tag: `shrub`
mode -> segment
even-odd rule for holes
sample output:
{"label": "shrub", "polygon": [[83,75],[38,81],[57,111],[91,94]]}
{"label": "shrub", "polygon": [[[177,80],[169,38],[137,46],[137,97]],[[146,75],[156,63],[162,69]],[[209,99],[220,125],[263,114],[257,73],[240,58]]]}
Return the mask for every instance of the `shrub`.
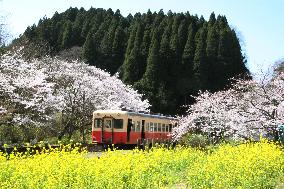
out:
{"label": "shrub", "polygon": [[181,140],[181,144],[189,147],[194,147],[205,148],[209,143],[208,138],[206,136],[199,134],[195,134],[187,133]]}

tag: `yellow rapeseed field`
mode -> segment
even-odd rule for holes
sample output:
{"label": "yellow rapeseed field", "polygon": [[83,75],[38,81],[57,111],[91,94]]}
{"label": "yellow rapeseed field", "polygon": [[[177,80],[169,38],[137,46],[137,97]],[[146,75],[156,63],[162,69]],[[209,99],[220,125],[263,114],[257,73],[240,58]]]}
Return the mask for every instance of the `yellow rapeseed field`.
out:
{"label": "yellow rapeseed field", "polygon": [[0,188],[91,188],[173,188],[182,186],[189,188],[274,188],[280,185],[284,182],[284,153],[277,145],[265,141],[258,143],[248,143],[235,146],[224,144],[209,151],[179,147],[170,150],[163,148],[154,148],[150,150],[140,151],[136,149],[132,151],[122,152],[117,150],[104,152],[99,158],[95,155],[90,157],[86,152],[79,152],[77,148],[73,150],[62,150],[54,149],[33,155],[17,153],[9,156],[5,154],[0,154]]}

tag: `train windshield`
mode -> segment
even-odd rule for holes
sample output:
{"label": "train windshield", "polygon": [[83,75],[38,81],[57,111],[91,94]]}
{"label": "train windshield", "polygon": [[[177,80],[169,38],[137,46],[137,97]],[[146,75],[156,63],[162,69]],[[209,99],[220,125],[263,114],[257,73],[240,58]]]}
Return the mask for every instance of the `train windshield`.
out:
{"label": "train windshield", "polygon": [[114,124],[114,128],[117,129],[123,129],[123,119],[115,119],[113,120]]}
{"label": "train windshield", "polygon": [[112,121],[108,119],[104,121],[104,124],[105,128],[111,128],[112,126],[112,122],[111,124]]}
{"label": "train windshield", "polygon": [[96,128],[100,128],[102,125],[102,119],[98,118],[96,118],[95,121],[95,126]]}

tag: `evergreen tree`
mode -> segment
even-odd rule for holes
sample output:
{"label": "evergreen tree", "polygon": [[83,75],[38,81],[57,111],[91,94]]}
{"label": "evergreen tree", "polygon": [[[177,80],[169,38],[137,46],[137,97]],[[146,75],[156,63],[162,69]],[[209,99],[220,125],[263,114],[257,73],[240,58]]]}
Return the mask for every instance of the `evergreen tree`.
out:
{"label": "evergreen tree", "polygon": [[231,60],[230,59],[230,54],[229,56],[230,50],[230,41],[229,32],[228,28],[224,28],[220,30],[220,34],[218,50],[217,59],[218,57],[217,67],[216,65],[218,75],[217,82],[217,89],[222,89],[226,85],[228,77],[226,71],[228,71],[227,69]]}
{"label": "evergreen tree", "polygon": [[174,15],[174,20],[172,26],[171,33],[170,44],[170,48],[173,54],[172,56],[173,56],[175,63],[176,64],[178,60],[177,60],[180,49],[179,48],[179,40],[178,31],[181,18],[180,15],[176,15],[175,17]]}
{"label": "evergreen tree", "polygon": [[198,27],[200,28],[204,26],[204,22],[205,24],[206,22],[203,16],[201,15],[199,20],[197,17],[198,22],[197,23]]}
{"label": "evergreen tree", "polygon": [[40,19],[37,29],[37,40],[39,40],[45,43],[50,41],[52,33],[51,30],[51,22],[49,18],[48,20],[45,16],[44,18]]}
{"label": "evergreen tree", "polygon": [[26,30],[25,31],[24,35],[30,40],[34,40],[36,37],[37,39],[36,26],[34,23],[32,26],[28,26]]}
{"label": "evergreen tree", "polygon": [[147,57],[148,57],[149,49],[151,42],[151,28],[146,26],[146,28],[145,28],[143,37],[140,50],[141,56],[141,72],[144,73],[146,69]]}
{"label": "evergreen tree", "polygon": [[188,29],[187,21],[185,20],[186,19],[182,20],[179,26],[178,31],[178,40],[179,48],[178,46],[179,51],[179,55],[180,57],[183,53],[183,49],[184,50],[187,39]]}
{"label": "evergreen tree", "polygon": [[95,45],[93,39],[94,41],[94,34],[91,30],[88,34],[87,38],[83,46],[83,57],[86,61],[87,63],[92,64],[95,62],[95,57],[96,55],[94,49],[95,49]]}
{"label": "evergreen tree", "polygon": [[82,10],[80,10],[80,11],[77,15],[73,25],[72,32],[73,44],[75,44],[79,46],[82,46],[83,42],[84,44],[84,39],[81,34],[82,30],[82,26],[84,22],[85,18],[85,13],[84,9]]}
{"label": "evergreen tree", "polygon": [[81,38],[86,40],[87,38],[87,36],[91,28],[91,23],[89,22],[91,22],[89,18],[86,17],[86,18],[83,23],[81,27],[82,27],[80,35],[80,39]]}
{"label": "evergreen tree", "polygon": [[238,77],[245,78],[249,76],[249,72],[245,65],[246,61],[244,56],[242,55],[242,51],[239,40],[234,30],[231,31],[232,41],[231,40],[232,48],[232,57],[233,63],[231,77]]}
{"label": "evergreen tree", "polygon": [[194,22],[192,22],[189,26],[188,31],[188,35],[185,46],[183,53],[182,60],[182,64],[184,65],[188,65],[187,68],[191,68],[189,69],[192,70],[192,63],[194,58],[195,48],[195,42],[196,26]]}
{"label": "evergreen tree", "polygon": [[[133,48],[132,48],[128,57],[127,56],[123,65],[123,81],[128,84],[132,84],[135,82],[136,82],[142,77],[143,73],[141,73],[140,64],[140,47],[142,39],[143,33],[143,27],[141,24],[141,22],[136,22],[136,24],[134,27],[138,28],[132,31],[136,31],[134,41]],[[134,37],[134,32],[133,35]]]}
{"label": "evergreen tree", "polygon": [[217,78],[219,74],[217,70],[215,69],[218,67],[217,63],[217,59],[218,47],[219,37],[215,23],[216,21],[214,12],[213,12],[210,17],[208,24],[208,30],[206,44],[206,59],[208,66],[208,70],[209,70],[208,74],[208,78],[209,84],[208,82],[209,90],[216,91],[218,85],[218,81]]}
{"label": "evergreen tree", "polygon": [[194,83],[193,74],[193,62],[195,51],[195,44],[196,26],[194,21],[191,22],[188,28],[188,33],[186,43],[183,51],[182,58],[182,70],[183,70],[180,75],[180,78],[177,84],[177,87],[179,91],[180,97],[181,95],[180,103],[183,104],[188,104],[190,94],[194,94],[194,85],[196,85],[196,83]]}
{"label": "evergreen tree", "polygon": [[126,19],[128,23],[132,23],[133,19],[133,17],[130,13],[126,18]]}
{"label": "evergreen tree", "polygon": [[126,83],[128,84],[133,83],[130,78],[132,78],[128,76],[132,73],[129,73],[131,69],[132,61],[128,61],[130,60],[130,55],[134,46],[135,38],[137,30],[138,29],[136,24],[133,23],[130,27],[130,33],[127,44],[127,48],[126,49],[124,61],[121,70],[122,80]]}
{"label": "evergreen tree", "polygon": [[141,72],[144,73],[146,69],[146,64],[149,51],[149,49],[151,42],[151,33],[153,20],[153,16],[151,11],[149,9],[146,15],[142,15],[145,17],[143,19],[145,27],[144,32],[144,33],[141,45],[141,64],[142,62],[141,69],[142,69]]}
{"label": "evergreen tree", "polygon": [[54,51],[57,52],[59,51],[61,47],[61,43],[59,43],[59,41],[61,42],[62,40],[63,31],[61,31],[62,29],[62,15],[60,15],[56,11],[51,20],[51,35],[49,43],[50,43],[51,47],[53,47]]}
{"label": "evergreen tree", "polygon": [[173,22],[173,18],[172,16],[164,19],[163,20],[164,24],[161,24],[161,26],[166,25],[162,28],[164,28],[164,32],[163,32],[160,44],[159,55],[160,53],[160,65],[161,63],[160,78],[165,82],[165,86],[167,89],[172,88],[172,70],[174,57],[171,47],[170,48],[171,42],[171,34]]}
{"label": "evergreen tree", "polygon": [[208,83],[208,65],[206,61],[206,25],[204,24],[198,31],[195,38],[196,47],[195,52],[193,63],[194,78],[196,85],[196,90],[205,90],[208,86],[207,87]]}
{"label": "evergreen tree", "polygon": [[101,68],[106,69],[108,69],[111,73],[115,73],[116,70],[113,70],[111,69],[113,64],[112,53],[112,47],[115,35],[116,28],[118,24],[118,19],[115,17],[114,16],[109,26],[108,30],[105,34],[101,42],[99,51],[101,55]]}
{"label": "evergreen tree", "polygon": [[159,99],[157,99],[156,93],[158,90],[159,85],[160,81],[158,76],[160,71],[159,50],[158,32],[156,27],[156,29],[153,35],[151,44],[152,44],[150,49],[149,56],[147,60],[147,65],[146,70],[141,80],[140,81],[136,83],[136,88],[140,91],[144,92],[146,98],[153,102],[152,107],[152,111],[157,112],[159,109]]}
{"label": "evergreen tree", "polygon": [[[106,63],[104,58],[105,58],[102,52],[101,51],[101,47],[102,41],[107,33],[104,31],[108,31],[111,22],[110,18],[112,18],[108,15],[105,21],[101,23],[98,29],[97,28],[96,26],[92,28],[93,31],[97,30],[96,31],[93,38],[94,46],[94,47],[93,51],[95,55],[94,57],[95,59],[93,63],[92,64],[102,69],[106,69]],[[110,10],[109,9],[108,14],[112,14],[114,13]],[[109,48],[109,45],[108,46]]]}
{"label": "evergreen tree", "polygon": [[216,23],[217,25],[219,30],[223,29],[227,27],[228,27],[228,23],[226,17],[224,16],[218,15],[217,18]]}
{"label": "evergreen tree", "polygon": [[216,13],[212,12],[209,19],[208,24],[209,27],[213,27],[215,25],[216,19],[215,14]]}
{"label": "evergreen tree", "polygon": [[171,108],[176,109],[178,98],[179,100],[179,89],[177,88],[177,84],[180,78],[181,68],[181,55],[180,55],[182,51],[180,48],[178,32],[179,26],[182,18],[182,14],[175,14],[173,18],[173,22],[171,30],[170,42],[169,46],[170,48],[169,63],[167,67],[167,87],[172,93],[167,95],[171,95],[170,97],[174,102],[172,103],[174,107]]}
{"label": "evergreen tree", "polygon": [[76,18],[78,12],[79,12],[78,8],[74,8],[70,7],[70,8],[66,10],[63,14],[64,14],[65,20],[72,22],[74,22],[74,21]]}
{"label": "evergreen tree", "polygon": [[69,21],[67,21],[64,26],[64,30],[61,44],[61,48],[64,49],[70,48],[72,45],[73,40],[72,37],[72,23]]}
{"label": "evergreen tree", "polygon": [[118,25],[116,29],[114,38],[112,46],[112,56],[113,62],[112,66],[110,70],[110,73],[114,73],[118,71],[119,67],[123,64],[123,60],[126,47],[127,35],[125,31],[123,29],[123,21],[121,20]]}
{"label": "evergreen tree", "polygon": [[186,41],[185,40],[186,36],[186,23],[184,19],[186,17],[182,14],[177,13],[174,17],[174,19],[172,27],[170,44],[171,56],[171,63],[168,70],[169,82],[168,82],[171,93],[171,99],[175,99],[175,103],[173,105],[172,109],[177,109],[179,105],[179,101],[181,101],[181,97],[180,97],[183,90],[183,86],[180,85],[180,80],[181,82],[183,75],[182,77],[181,71],[182,73],[182,53],[184,49],[184,43],[182,40]]}
{"label": "evergreen tree", "polygon": [[163,63],[164,67],[169,67],[171,63],[172,53],[170,48],[171,34],[173,20],[172,17],[167,17],[169,18],[162,20],[167,22],[167,24],[165,28],[161,39],[160,50],[161,62]]}
{"label": "evergreen tree", "polygon": [[[156,31],[156,30],[159,26],[165,16],[163,10],[161,9],[158,13],[154,13],[153,15],[154,19],[153,21],[152,28],[151,36],[156,35],[157,35],[157,37],[161,36],[160,31]],[[155,33],[156,32],[158,33]]]}

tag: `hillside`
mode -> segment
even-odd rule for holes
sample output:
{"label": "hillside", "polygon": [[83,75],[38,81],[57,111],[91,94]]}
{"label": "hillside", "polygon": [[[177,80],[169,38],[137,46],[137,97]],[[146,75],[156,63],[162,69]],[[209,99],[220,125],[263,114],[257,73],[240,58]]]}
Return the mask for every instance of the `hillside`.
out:
{"label": "hillside", "polygon": [[87,10],[74,8],[70,8],[62,13],[55,13],[52,18],[46,18],[40,19],[38,24],[28,27],[22,36],[11,45],[21,44],[27,46],[26,55],[30,56],[55,55],[67,53],[68,57],[79,57],[83,59],[89,64],[108,71],[112,74],[119,72],[122,80],[127,84],[133,85],[139,92],[144,93],[152,105],[152,111],[170,114],[183,113],[181,105],[192,103],[193,99],[189,95],[196,95],[199,90],[208,90],[213,92],[226,88],[230,82],[229,78],[243,76],[250,73],[245,65],[245,59],[242,55],[240,44],[235,31],[230,28],[225,16],[216,16],[213,12],[208,21],[201,17],[187,13],[174,13],[170,11],[165,14],[162,10],[158,12],[137,13],[123,18],[118,9],[115,13],[110,9],[106,10],[94,8]]}

